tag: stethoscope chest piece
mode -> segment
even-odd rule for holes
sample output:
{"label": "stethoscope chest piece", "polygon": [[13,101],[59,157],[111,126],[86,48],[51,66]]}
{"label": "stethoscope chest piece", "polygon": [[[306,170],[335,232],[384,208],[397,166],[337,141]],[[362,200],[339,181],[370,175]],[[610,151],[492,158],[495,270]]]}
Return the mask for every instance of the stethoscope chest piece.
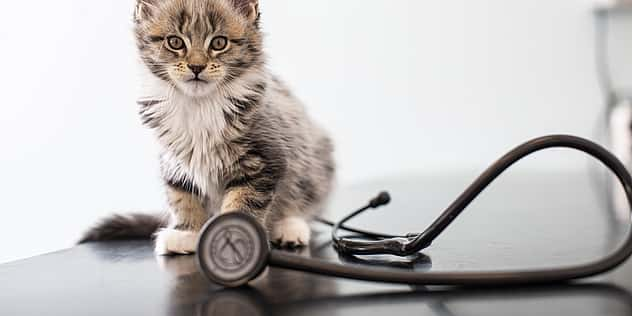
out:
{"label": "stethoscope chest piece", "polygon": [[223,286],[232,287],[244,285],[261,274],[266,267],[270,250],[265,230],[253,217],[242,213],[236,212],[218,216],[208,221],[201,232],[198,244],[198,261],[202,271],[213,281]]}

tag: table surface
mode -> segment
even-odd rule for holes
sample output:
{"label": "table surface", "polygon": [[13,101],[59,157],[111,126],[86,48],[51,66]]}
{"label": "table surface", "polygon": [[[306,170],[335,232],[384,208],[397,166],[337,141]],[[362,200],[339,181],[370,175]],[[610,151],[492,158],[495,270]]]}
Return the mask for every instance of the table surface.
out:
{"label": "table surface", "polygon": [[[124,241],[82,245],[66,250],[0,266],[0,315],[223,315],[384,315],[389,312],[404,315],[632,315],[632,263],[628,263],[605,275],[573,283],[531,287],[480,288],[442,287],[415,287],[346,280],[271,268],[247,288],[227,290],[211,283],[199,272],[195,257],[155,257],[149,241]],[[413,263],[388,256],[373,258],[396,269],[413,269],[417,271],[486,271],[502,269],[534,269],[588,262],[612,251],[627,231],[625,216],[611,206],[603,185],[594,174],[529,172],[522,170],[502,177],[466,210],[442,236]],[[369,229],[397,233],[423,230],[475,177],[476,172],[434,175],[404,175],[339,189],[332,200],[328,217],[336,218],[361,205],[376,192],[388,187],[394,200],[388,207],[367,214],[352,224]],[[314,240],[310,247],[301,251],[301,255],[323,258],[345,264],[363,264],[338,257],[328,242],[329,229],[314,223]]]}

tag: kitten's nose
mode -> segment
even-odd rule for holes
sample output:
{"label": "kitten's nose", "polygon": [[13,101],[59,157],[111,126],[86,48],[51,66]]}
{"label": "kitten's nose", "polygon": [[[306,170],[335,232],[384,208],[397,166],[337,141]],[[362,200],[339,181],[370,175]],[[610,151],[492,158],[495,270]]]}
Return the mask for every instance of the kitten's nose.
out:
{"label": "kitten's nose", "polygon": [[196,75],[200,74],[205,68],[206,70],[207,65],[203,65],[187,64],[188,68]]}

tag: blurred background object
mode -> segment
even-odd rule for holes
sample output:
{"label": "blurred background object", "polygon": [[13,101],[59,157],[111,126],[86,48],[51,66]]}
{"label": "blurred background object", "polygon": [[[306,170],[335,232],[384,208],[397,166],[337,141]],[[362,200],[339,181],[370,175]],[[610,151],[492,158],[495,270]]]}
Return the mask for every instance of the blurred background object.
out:
{"label": "blurred background object", "polygon": [[[632,164],[632,86],[632,38],[629,34],[632,30],[632,1],[626,0],[618,0],[603,4],[597,7],[595,12],[596,38],[595,42],[598,71],[598,77],[600,81],[604,97],[606,119],[604,123],[608,128],[604,131],[608,134],[609,148],[630,168]],[[629,217],[628,206],[622,190],[616,184],[616,178],[614,184],[604,185],[608,191],[613,187],[614,204],[621,218]]]}
{"label": "blurred background object", "polygon": [[625,0],[621,0],[611,5],[599,6],[596,10],[596,39],[599,76],[608,107],[613,107],[624,100],[632,98],[632,64],[629,57],[632,56],[632,37],[630,37],[630,31],[632,28],[632,1]]}
{"label": "blurred background object", "polygon": [[[427,1],[405,0],[260,0],[271,66],[304,100],[313,116],[330,130],[336,142],[340,184],[344,186],[386,176],[402,174],[440,175],[465,170],[474,176],[504,152],[529,138],[552,133],[569,133],[594,139],[594,125],[605,109],[595,65],[594,0],[487,0]],[[0,58],[4,63],[0,84],[2,95],[0,111],[0,167],[3,222],[0,220],[1,262],[71,246],[81,232],[97,218],[112,212],[156,210],[164,208],[154,138],[139,123],[135,101],[139,84],[135,48],[131,31],[131,17],[134,1],[35,0],[6,2],[0,12]],[[583,155],[552,152],[522,163],[516,172],[587,169]],[[613,79],[632,67],[623,52],[609,50],[619,62],[609,64]]]}

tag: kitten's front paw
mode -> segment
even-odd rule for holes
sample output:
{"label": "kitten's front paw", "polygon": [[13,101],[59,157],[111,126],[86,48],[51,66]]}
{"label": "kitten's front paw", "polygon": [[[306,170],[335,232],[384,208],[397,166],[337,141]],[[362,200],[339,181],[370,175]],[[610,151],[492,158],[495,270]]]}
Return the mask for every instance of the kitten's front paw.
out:
{"label": "kitten's front paw", "polygon": [[155,248],[155,253],[159,255],[185,255],[194,254],[197,249],[197,245],[198,233],[190,231],[186,231],[171,229],[163,229],[156,233]]}
{"label": "kitten's front paw", "polygon": [[310,229],[308,224],[305,219],[298,217],[287,217],[275,223],[271,239],[274,244],[280,247],[287,248],[292,248],[303,247],[309,244],[310,238]]}

